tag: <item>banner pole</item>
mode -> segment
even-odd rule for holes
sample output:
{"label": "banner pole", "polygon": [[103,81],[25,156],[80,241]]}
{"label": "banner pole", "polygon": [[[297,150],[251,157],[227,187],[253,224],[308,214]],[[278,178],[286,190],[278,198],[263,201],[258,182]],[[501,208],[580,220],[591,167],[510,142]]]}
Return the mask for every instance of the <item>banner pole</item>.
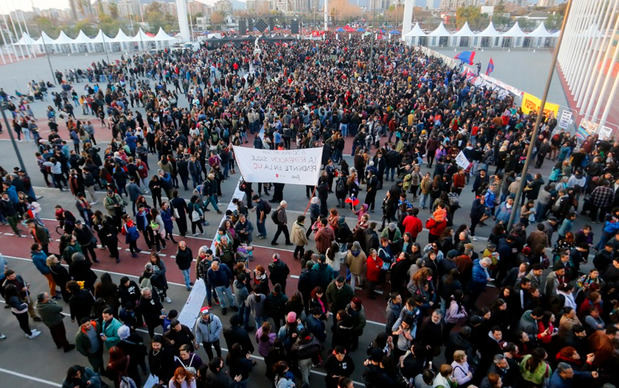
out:
{"label": "banner pole", "polygon": [[303,214],[305,216],[311,204],[311,200],[314,198],[317,186],[318,185],[314,185],[314,187],[310,199],[307,204]]}
{"label": "banner pole", "polygon": [[542,100],[538,109],[536,120],[532,132],[530,142],[528,146],[525,163],[521,172],[521,178],[520,185],[515,198],[514,203],[507,226],[506,230],[509,231],[514,222],[516,214],[518,213],[520,206],[520,201],[526,182],[526,176],[530,162],[532,158],[532,152],[539,129],[547,98],[554,71],[556,66],[558,55],[564,35],[566,25],[572,4],[572,0],[569,0],[565,12],[561,28],[561,32],[556,45],[553,57],[546,82]]}

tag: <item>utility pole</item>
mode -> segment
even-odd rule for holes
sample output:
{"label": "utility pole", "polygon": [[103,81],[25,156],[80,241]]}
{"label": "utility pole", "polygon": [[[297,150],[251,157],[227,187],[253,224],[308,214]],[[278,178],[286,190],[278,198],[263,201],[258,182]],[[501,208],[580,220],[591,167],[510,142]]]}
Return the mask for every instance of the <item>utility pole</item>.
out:
{"label": "utility pole", "polygon": [[538,110],[535,122],[527,150],[526,160],[521,173],[521,178],[519,188],[517,192],[511,214],[507,226],[508,232],[511,228],[515,219],[516,213],[518,213],[520,201],[526,182],[526,176],[532,156],[532,151],[538,134],[542,116],[547,98],[552,79],[553,74],[556,66],[558,55],[560,49],[573,0],[568,0],[568,1],[561,27],[560,34],[556,46],[546,82],[544,91],[540,106]]}

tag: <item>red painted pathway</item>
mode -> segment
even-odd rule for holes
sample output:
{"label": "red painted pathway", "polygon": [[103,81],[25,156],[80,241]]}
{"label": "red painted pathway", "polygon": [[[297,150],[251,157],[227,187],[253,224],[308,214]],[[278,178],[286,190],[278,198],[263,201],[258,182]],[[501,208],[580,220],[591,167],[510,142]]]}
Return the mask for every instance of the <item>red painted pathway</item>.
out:
{"label": "red painted pathway", "polygon": [[[132,258],[124,241],[124,236],[119,235],[120,263],[116,264],[114,259],[110,258],[107,250],[96,249],[97,257],[100,262],[95,264],[94,268],[101,270],[137,276],[141,275],[148,258],[148,253],[142,253],[136,258]],[[276,252],[280,254],[281,259],[289,265],[291,275],[287,283],[287,294],[291,295],[297,288],[298,276],[301,271],[300,262],[292,257],[292,251],[278,248],[254,246],[254,259],[250,264],[251,270],[260,264],[266,268],[271,261],[272,254]],[[34,240],[29,236],[20,238],[14,235],[9,226],[0,226],[0,248],[3,255],[30,258],[30,247]],[[366,311],[366,319],[378,322],[384,322],[386,301],[382,298],[368,299],[365,293],[357,290],[357,294],[363,301]],[[167,267],[167,280],[184,286],[184,280],[182,274],[177,268],[173,257],[177,249],[176,245],[168,241],[166,249],[161,250],[161,256]],[[188,237],[183,239],[196,257],[200,247],[204,245],[210,246],[210,240]],[[49,248],[52,253],[58,252],[58,240],[60,236],[55,231],[57,221],[43,221],[50,231],[53,241]],[[140,239],[137,246],[147,252],[144,240]],[[191,274],[192,281],[195,280],[195,261],[192,265]],[[25,233],[26,227],[20,226],[21,230]],[[176,241],[181,240],[180,236],[175,236]]]}

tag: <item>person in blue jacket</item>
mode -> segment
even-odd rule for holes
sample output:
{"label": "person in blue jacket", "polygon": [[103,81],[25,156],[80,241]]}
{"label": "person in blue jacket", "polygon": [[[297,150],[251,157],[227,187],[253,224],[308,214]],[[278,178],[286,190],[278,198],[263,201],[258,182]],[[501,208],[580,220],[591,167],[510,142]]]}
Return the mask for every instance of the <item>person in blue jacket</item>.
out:
{"label": "person in blue jacket", "polygon": [[584,384],[588,383],[590,379],[597,379],[599,375],[597,371],[574,371],[571,365],[565,362],[560,362],[550,378],[548,388],[570,388],[574,387],[576,383]]}
{"label": "person in blue jacket", "polygon": [[50,268],[46,265],[47,255],[43,251],[41,245],[36,243],[31,246],[31,257],[34,265],[41,274],[47,279],[49,287],[49,292],[50,296],[54,299],[60,299],[61,297],[56,294],[56,284],[52,276]]}

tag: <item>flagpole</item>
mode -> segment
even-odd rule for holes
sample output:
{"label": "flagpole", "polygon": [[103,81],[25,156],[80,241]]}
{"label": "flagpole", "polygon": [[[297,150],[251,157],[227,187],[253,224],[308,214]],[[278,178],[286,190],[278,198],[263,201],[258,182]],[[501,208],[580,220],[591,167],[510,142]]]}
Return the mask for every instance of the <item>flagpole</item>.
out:
{"label": "flagpole", "polygon": [[507,230],[510,230],[519,209],[520,200],[526,183],[526,176],[530,162],[532,158],[532,151],[538,134],[542,116],[550,87],[554,71],[556,66],[558,55],[564,35],[566,25],[573,0],[568,0],[558,40],[555,49],[551,65],[548,74],[542,99],[537,114],[530,141],[528,146],[526,159],[521,174],[521,178],[518,191],[516,193],[514,204],[507,226]]}

